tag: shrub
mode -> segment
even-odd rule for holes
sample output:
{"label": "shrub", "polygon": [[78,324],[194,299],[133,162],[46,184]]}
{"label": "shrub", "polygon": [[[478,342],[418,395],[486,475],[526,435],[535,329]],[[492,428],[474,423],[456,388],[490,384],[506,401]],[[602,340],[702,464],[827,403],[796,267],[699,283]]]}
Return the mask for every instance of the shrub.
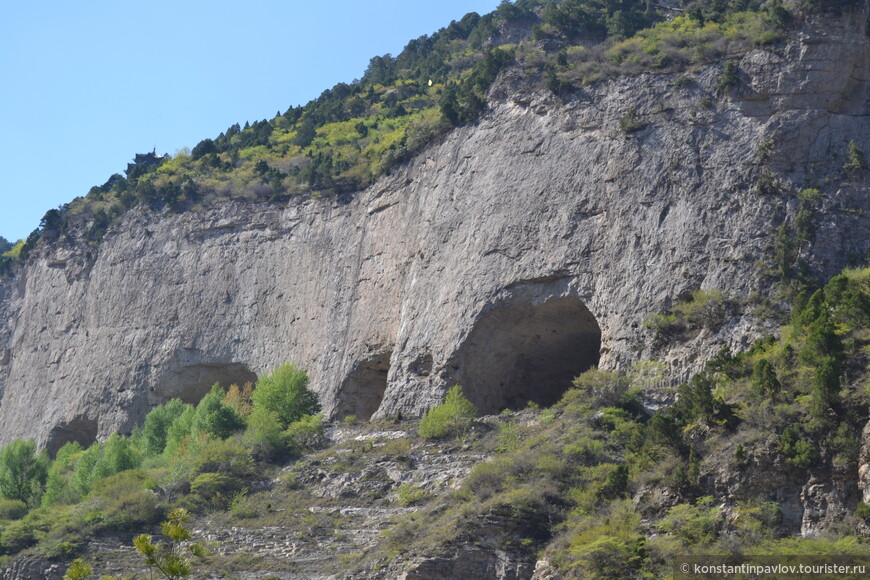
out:
{"label": "shrub", "polygon": [[0,502],[0,520],[16,520],[22,518],[27,512],[27,506],[23,501],[19,500],[2,499]]}
{"label": "shrub", "polygon": [[631,108],[624,114],[623,114],[619,120],[619,128],[626,134],[630,134],[641,130],[647,125],[642,120],[635,108]]}
{"label": "shrub", "polygon": [[778,178],[768,171],[763,171],[758,177],[754,188],[754,192],[759,195],[769,196],[781,193],[783,188],[782,184]]}
{"label": "shrub", "polygon": [[254,469],[253,462],[247,450],[240,444],[232,439],[221,440],[208,437],[203,434],[198,437],[191,438],[184,448],[184,452],[193,470],[200,473],[210,472],[226,474],[241,480],[254,476]]}
{"label": "shrub", "polygon": [[98,507],[92,518],[108,528],[119,530],[134,530],[142,526],[157,523],[164,515],[158,505],[156,496],[143,488],[147,478],[144,472],[136,470],[129,470],[111,476],[94,483],[89,499]]}
{"label": "shrub", "polygon": [[295,455],[302,455],[300,454],[322,447],[326,440],[325,437],[322,414],[312,416],[304,416],[290,424],[284,434],[287,448]]}
{"label": "shrub", "polygon": [[399,486],[396,491],[398,503],[402,506],[408,506],[418,504],[424,501],[428,498],[428,495],[424,488],[414,486],[410,484],[406,483]]}
{"label": "shrub", "polygon": [[77,558],[71,563],[64,576],[64,580],[84,580],[92,574],[93,570],[92,566],[81,558]]}
{"label": "shrub", "polygon": [[77,458],[71,480],[72,486],[83,496],[88,494],[95,482],[120,472],[138,467],[139,460],[134,448],[127,438],[113,433],[105,443],[94,443]]}
{"label": "shrub", "polygon": [[231,384],[224,399],[224,403],[237,411],[242,418],[246,418],[250,415],[252,408],[252,404],[251,399],[253,391],[253,384],[250,382],[246,382],[241,389],[237,384]]}
{"label": "shrub", "polygon": [[777,394],[782,388],[775,371],[770,363],[767,359],[759,359],[754,367],[752,381],[753,389],[757,396],[761,398],[771,397]]}
{"label": "shrub", "polygon": [[316,415],[320,410],[320,404],[315,393],[308,389],[309,378],[306,372],[292,363],[285,363],[271,374],[260,379],[252,395],[253,409],[260,407],[275,413],[284,430],[291,424],[306,415]]}
{"label": "shrub", "polygon": [[216,507],[223,507],[227,504],[233,493],[240,490],[235,480],[231,477],[225,474],[209,472],[197,475],[191,482],[191,495],[204,502]]}
{"label": "shrub", "polygon": [[254,506],[248,501],[248,488],[244,487],[233,494],[228,503],[228,509],[231,514],[238,518],[253,518],[258,516],[258,512]]}
{"label": "shrub", "polygon": [[14,554],[37,543],[35,535],[35,531],[32,525],[27,520],[17,520],[5,526],[0,532],[0,554]]}
{"label": "shrub", "polygon": [[674,313],[685,322],[688,327],[695,329],[706,328],[710,330],[718,330],[730,314],[733,305],[722,291],[714,289],[708,290],[699,289],[691,292],[691,299],[686,302],[681,302],[674,306]]}
{"label": "shrub", "polygon": [[710,506],[712,498],[699,498],[695,505],[687,504],[680,504],[670,509],[660,525],[667,532],[677,537],[687,546],[703,546],[708,545],[716,538],[716,530],[721,520],[718,508]]}
{"label": "shrub", "polygon": [[630,384],[628,377],[617,371],[606,371],[593,368],[586,371],[574,379],[572,383],[573,387],[581,391],[592,408],[632,406],[634,399],[634,393],[630,389]]}
{"label": "shrub", "polygon": [[654,331],[657,335],[665,338],[679,334],[684,329],[682,321],[674,314],[670,313],[663,314],[659,313],[652,313],[644,321],[644,327]]}
{"label": "shrub", "polygon": [[463,434],[468,429],[478,413],[476,407],[463,395],[461,386],[455,384],[448,392],[444,403],[426,411],[419,423],[418,432],[420,436],[430,439]]}

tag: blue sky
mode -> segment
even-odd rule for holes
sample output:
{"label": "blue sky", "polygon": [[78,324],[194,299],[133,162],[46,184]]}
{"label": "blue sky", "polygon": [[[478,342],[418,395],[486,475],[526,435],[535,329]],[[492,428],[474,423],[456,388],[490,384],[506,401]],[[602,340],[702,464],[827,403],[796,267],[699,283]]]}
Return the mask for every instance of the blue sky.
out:
{"label": "blue sky", "polygon": [[335,84],[361,77],[372,55],[397,54],[410,39],[429,34],[472,11],[484,14],[496,8],[500,0],[439,0],[431,3],[393,0],[275,1],[268,0],[226,1],[171,1],[86,0],[82,2],[38,1],[7,3],[0,23],[0,235],[14,241],[31,233],[47,210],[67,202],[123,170],[136,152],[173,153],[181,147],[192,147],[205,137],[215,137],[232,124],[269,118],[293,105],[304,104]]}

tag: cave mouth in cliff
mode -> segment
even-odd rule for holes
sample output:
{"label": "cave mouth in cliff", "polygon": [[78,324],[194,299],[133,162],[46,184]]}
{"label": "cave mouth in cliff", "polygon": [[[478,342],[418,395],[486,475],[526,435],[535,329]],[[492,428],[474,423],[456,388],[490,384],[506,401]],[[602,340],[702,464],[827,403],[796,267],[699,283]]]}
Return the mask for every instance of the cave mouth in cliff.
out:
{"label": "cave mouth in cliff", "polygon": [[340,418],[352,416],[359,420],[368,421],[379,409],[387,387],[387,378],[390,366],[391,351],[385,351],[359,362],[342,383],[337,395],[337,403],[333,416]]}
{"label": "cave mouth in cliff", "polygon": [[160,388],[160,393],[167,401],[172,398],[179,398],[186,403],[196,405],[209,391],[213,385],[217,383],[226,387],[235,384],[241,387],[248,382],[256,384],[258,377],[247,365],[235,362],[210,362],[206,363],[189,364],[173,370],[171,375],[165,376]]}
{"label": "cave mouth in cliff", "polygon": [[583,302],[576,297],[566,296],[537,303],[516,302],[492,309],[476,323],[460,352],[459,361],[459,378],[466,396],[476,405],[481,413],[490,414],[506,409],[522,409],[532,402],[545,407],[556,403],[570,386],[573,378],[598,364],[601,342],[601,330],[596,320]]}
{"label": "cave mouth in cliff", "polygon": [[98,430],[98,425],[97,421],[86,417],[78,417],[69,421],[56,425],[51,431],[46,442],[46,449],[50,456],[54,457],[59,449],[68,442],[77,442],[84,448],[86,448],[96,441]]}

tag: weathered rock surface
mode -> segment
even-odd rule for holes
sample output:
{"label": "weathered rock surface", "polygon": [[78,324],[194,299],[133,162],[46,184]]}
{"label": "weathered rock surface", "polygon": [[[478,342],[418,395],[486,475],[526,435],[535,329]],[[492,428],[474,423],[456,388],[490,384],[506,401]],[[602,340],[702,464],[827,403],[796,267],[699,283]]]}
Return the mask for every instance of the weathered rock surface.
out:
{"label": "weathered rock surface", "polygon": [[8,567],[0,571],[0,579],[5,580],[62,580],[66,567],[61,564],[50,562],[36,557],[28,556],[13,560]]}
{"label": "weathered rock surface", "polygon": [[[671,365],[671,381],[683,380],[723,344],[742,349],[766,328],[749,314],[730,318],[718,331],[704,330],[688,344],[662,344],[642,325],[648,314],[665,311],[678,297],[698,288],[720,289],[736,299],[769,295],[775,230],[798,211],[794,193],[807,186],[820,186],[825,196],[814,218],[815,239],[798,250],[812,272],[826,277],[870,252],[870,221],[866,172],[848,174],[841,169],[849,140],[870,152],[867,13],[807,28],[798,40],[779,52],[755,51],[740,60],[741,87],[728,97],[715,95],[721,66],[690,73],[695,82],[674,84],[679,75],[643,75],[588,87],[564,103],[548,93],[521,90],[522,81],[507,73],[492,90],[491,111],[475,125],[459,129],[351,200],[309,200],[280,204],[232,204],[205,211],[155,215],[137,208],[111,228],[97,249],[65,241],[34,257],[16,277],[0,284],[0,443],[25,435],[52,449],[69,440],[88,441],[132,428],[155,405],[178,395],[193,402],[215,381],[244,383],[291,359],[307,369],[329,415],[420,414],[457,381],[484,411],[553,399],[567,378],[599,360],[602,367],[619,368],[652,355]],[[759,176],[768,170],[779,181],[782,193],[762,196],[753,190]],[[628,134],[620,129],[619,119],[634,109],[644,127]],[[769,142],[769,169],[760,164],[757,152],[761,142]]]}

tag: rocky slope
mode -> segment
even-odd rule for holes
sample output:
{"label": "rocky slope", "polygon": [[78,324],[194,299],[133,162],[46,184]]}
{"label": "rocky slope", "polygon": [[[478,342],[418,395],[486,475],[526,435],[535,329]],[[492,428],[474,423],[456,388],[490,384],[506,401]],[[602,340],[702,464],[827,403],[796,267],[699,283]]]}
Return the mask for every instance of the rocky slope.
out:
{"label": "rocky slope", "polygon": [[[368,189],[348,199],[318,199],[271,205],[231,204],[215,210],[155,215],[137,208],[111,229],[96,249],[68,241],[40,251],[15,277],[0,284],[0,443],[25,435],[54,450],[68,439],[84,442],[131,429],[155,405],[176,396],[196,401],[213,382],[245,382],[290,359],[308,369],[328,415],[363,418],[421,413],[457,381],[484,412],[555,400],[568,379],[594,363],[614,369],[651,356],[670,364],[669,384],[683,380],[724,344],[741,349],[766,329],[748,301],[738,313],[678,344],[663,342],[642,324],[649,314],[666,311],[678,298],[698,288],[721,290],[737,302],[770,295],[776,228],[795,219],[800,189],[819,186],[824,196],[813,218],[815,236],[796,250],[811,272],[826,277],[870,253],[870,224],[866,172],[842,170],[849,141],[869,152],[870,43],[867,10],[809,23],[786,48],[754,51],[739,60],[740,84],[724,96],[716,90],[722,66],[705,67],[685,75],[643,75],[590,86],[561,101],[550,93],[523,88],[524,80],[508,70],[491,90],[490,110],[477,124],[458,129]],[[758,182],[775,184],[760,194]]]}

